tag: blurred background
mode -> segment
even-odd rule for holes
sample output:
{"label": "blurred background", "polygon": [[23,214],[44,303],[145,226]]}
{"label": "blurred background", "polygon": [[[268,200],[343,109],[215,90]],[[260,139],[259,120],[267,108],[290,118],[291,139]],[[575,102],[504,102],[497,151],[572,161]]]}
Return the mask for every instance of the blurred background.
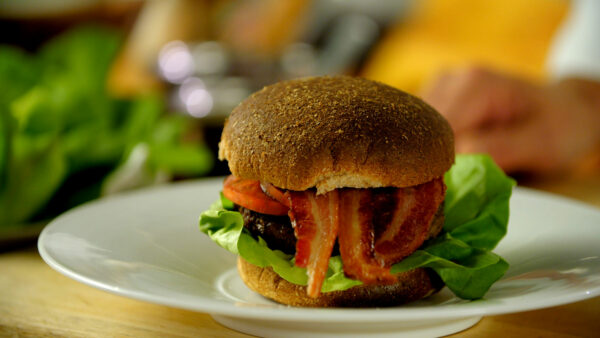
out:
{"label": "blurred background", "polygon": [[2,0],[0,6],[0,235],[6,242],[33,236],[51,218],[80,203],[125,190],[184,179],[227,174],[227,165],[216,160],[216,149],[224,119],[241,100],[265,85],[286,79],[315,75],[350,74],[378,80],[419,96],[444,71],[474,66],[512,75],[536,85],[553,81],[546,60],[556,34],[568,13],[570,2],[555,0],[502,1],[292,0]]}

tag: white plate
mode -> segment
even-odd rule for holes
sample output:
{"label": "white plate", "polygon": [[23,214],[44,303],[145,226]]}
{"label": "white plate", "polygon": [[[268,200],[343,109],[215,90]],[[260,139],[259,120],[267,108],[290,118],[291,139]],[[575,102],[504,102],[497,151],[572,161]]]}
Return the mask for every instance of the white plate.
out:
{"label": "white plate", "polygon": [[384,336],[419,335],[436,336],[450,334],[474,325],[482,316],[538,309],[577,301],[600,295],[600,210],[566,199],[517,187],[511,201],[511,216],[508,234],[495,251],[508,260],[511,266],[504,278],[493,286],[484,299],[471,302],[458,299],[446,289],[432,297],[406,306],[382,309],[318,309],[294,308],[275,304],[249,291],[240,280],[235,269],[235,256],[217,246],[198,230],[197,222],[199,214],[217,198],[222,178],[176,184],[107,198],[81,206],[57,218],[41,234],[38,245],[42,257],[51,267],[76,280],[109,292],[150,302],[209,313],[222,324],[247,333],[266,336],[305,336],[311,334],[335,336],[356,336],[377,335]]}

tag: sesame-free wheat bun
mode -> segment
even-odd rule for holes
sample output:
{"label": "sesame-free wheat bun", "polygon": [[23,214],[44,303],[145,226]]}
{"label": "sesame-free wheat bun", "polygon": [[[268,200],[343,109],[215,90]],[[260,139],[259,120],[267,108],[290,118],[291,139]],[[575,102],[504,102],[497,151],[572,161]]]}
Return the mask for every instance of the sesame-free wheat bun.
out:
{"label": "sesame-free wheat bun", "polygon": [[320,294],[317,298],[308,297],[305,286],[293,284],[283,279],[269,267],[262,268],[247,262],[242,258],[238,256],[238,271],[245,284],[251,289],[265,297],[286,305],[306,307],[387,307],[407,303],[427,297],[439,291],[444,285],[440,278],[432,270],[420,268],[404,272],[398,275],[398,281],[390,285],[359,285],[343,291],[334,291]]}
{"label": "sesame-free wheat bun", "polygon": [[[269,184],[279,189],[289,200],[280,202],[290,208],[281,213],[266,214],[243,198],[237,200],[236,210],[242,214],[245,228],[254,236],[263,238],[270,248],[297,255],[300,250],[307,252],[307,245],[297,246],[297,237],[306,236],[306,227],[315,226],[310,217],[320,217],[310,211],[313,204],[293,204],[290,190],[302,194],[309,192],[317,196],[354,196],[367,189],[334,189],[343,188],[402,188],[398,189],[378,189],[376,201],[333,198],[327,206],[338,203],[340,213],[327,219],[341,223],[334,236],[341,236],[352,231],[341,215],[356,213],[362,227],[376,227],[381,234],[385,228],[400,234],[387,252],[395,252],[416,243],[410,250],[414,250],[425,240],[437,236],[443,225],[443,201],[445,190],[442,178],[454,161],[454,144],[452,131],[444,118],[420,99],[383,84],[360,78],[339,76],[307,78],[282,82],[263,88],[236,107],[225,124],[219,148],[219,158],[227,161],[234,177],[260,184],[266,195]],[[248,287],[266,297],[287,305],[320,307],[341,306],[364,307],[397,305],[426,297],[438,291],[444,284],[430,269],[420,268],[394,275],[393,283],[378,273],[375,279],[342,291],[318,292],[311,291],[310,271],[308,287],[287,282],[268,266],[263,268],[252,264],[240,257],[238,261],[238,272]],[[347,266],[372,263],[346,260],[354,251],[374,249],[368,246],[343,252],[347,248],[360,247],[362,242],[344,237],[346,242],[337,237],[345,274]],[[406,226],[392,226],[392,220],[402,213],[411,217]],[[325,267],[334,244],[330,240]],[[317,243],[309,250],[317,250],[322,243]],[[311,234],[311,241],[321,241]]]}
{"label": "sesame-free wheat bun", "polygon": [[414,186],[442,176],[454,162],[454,144],[452,131],[446,120],[431,107],[416,97],[386,85],[365,79],[343,76],[330,77],[315,77],[281,82],[266,87],[252,95],[233,110],[225,125],[219,147],[219,158],[227,161],[234,176],[270,183],[279,188],[299,191],[315,187],[320,194],[341,187],[361,188]]}

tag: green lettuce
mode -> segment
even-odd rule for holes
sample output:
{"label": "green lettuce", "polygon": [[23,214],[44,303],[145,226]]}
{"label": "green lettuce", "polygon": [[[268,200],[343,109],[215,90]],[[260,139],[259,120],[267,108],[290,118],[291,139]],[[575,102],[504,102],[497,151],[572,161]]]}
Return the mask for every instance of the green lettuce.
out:
{"label": "green lettuce", "polygon": [[175,177],[179,178],[201,176],[212,168],[212,155],[208,147],[189,138],[194,125],[192,120],[179,115],[168,114],[163,95],[159,93],[147,93],[124,98],[116,97],[107,90],[107,80],[112,65],[121,45],[122,37],[118,31],[98,26],[87,26],[75,28],[50,40],[34,54],[28,54],[13,46],[0,45],[0,236],[5,228],[20,225],[24,226],[49,219],[74,206],[108,193],[158,182]]}
{"label": "green lettuce", "polygon": [[[442,233],[436,238],[425,243],[421,248],[391,267],[392,273],[399,273],[421,267],[432,268],[458,297],[465,299],[477,299],[483,297],[493,283],[502,277],[508,268],[508,263],[501,257],[491,252],[506,233],[509,213],[509,199],[515,182],[504,174],[488,155],[457,155],[455,164],[444,176],[447,189],[444,207],[445,211],[445,221]],[[243,217],[237,212],[232,210],[233,204],[221,195],[221,199],[200,215],[199,225],[201,230],[220,246],[235,254],[239,255],[252,264],[262,267],[270,267],[287,281],[301,285],[307,285],[306,269],[294,266],[294,257],[277,250],[270,250],[262,238],[255,239],[243,226]],[[321,291],[326,292],[347,289],[362,283],[344,276],[340,256],[335,256],[330,259],[328,272]]]}

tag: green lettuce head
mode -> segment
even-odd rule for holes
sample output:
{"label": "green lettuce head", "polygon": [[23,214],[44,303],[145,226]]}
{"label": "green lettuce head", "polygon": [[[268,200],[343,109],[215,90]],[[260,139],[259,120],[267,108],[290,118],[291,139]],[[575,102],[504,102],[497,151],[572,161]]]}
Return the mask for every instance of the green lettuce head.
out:
{"label": "green lettuce head", "polygon": [[[509,199],[515,182],[504,174],[488,155],[457,155],[455,163],[444,177],[447,190],[444,205],[445,221],[442,233],[434,239],[427,241],[416,251],[391,267],[391,273],[398,273],[418,268],[429,268],[436,272],[450,290],[457,296],[464,299],[475,299],[482,298],[494,282],[503,276],[509,265],[504,259],[491,251],[506,234],[509,215]],[[243,219],[241,214],[233,210],[233,203],[222,196],[220,200],[213,204],[210,209],[201,214],[199,224],[201,230],[220,246],[235,254],[239,255],[250,263],[260,267],[270,267],[286,281],[300,285],[307,285],[308,280],[305,268],[295,267],[293,255],[288,255],[278,250],[271,250],[262,238],[255,238],[243,226]],[[321,292],[342,291],[362,283],[344,276],[341,258],[333,255],[330,259],[327,275],[322,287]]]}

